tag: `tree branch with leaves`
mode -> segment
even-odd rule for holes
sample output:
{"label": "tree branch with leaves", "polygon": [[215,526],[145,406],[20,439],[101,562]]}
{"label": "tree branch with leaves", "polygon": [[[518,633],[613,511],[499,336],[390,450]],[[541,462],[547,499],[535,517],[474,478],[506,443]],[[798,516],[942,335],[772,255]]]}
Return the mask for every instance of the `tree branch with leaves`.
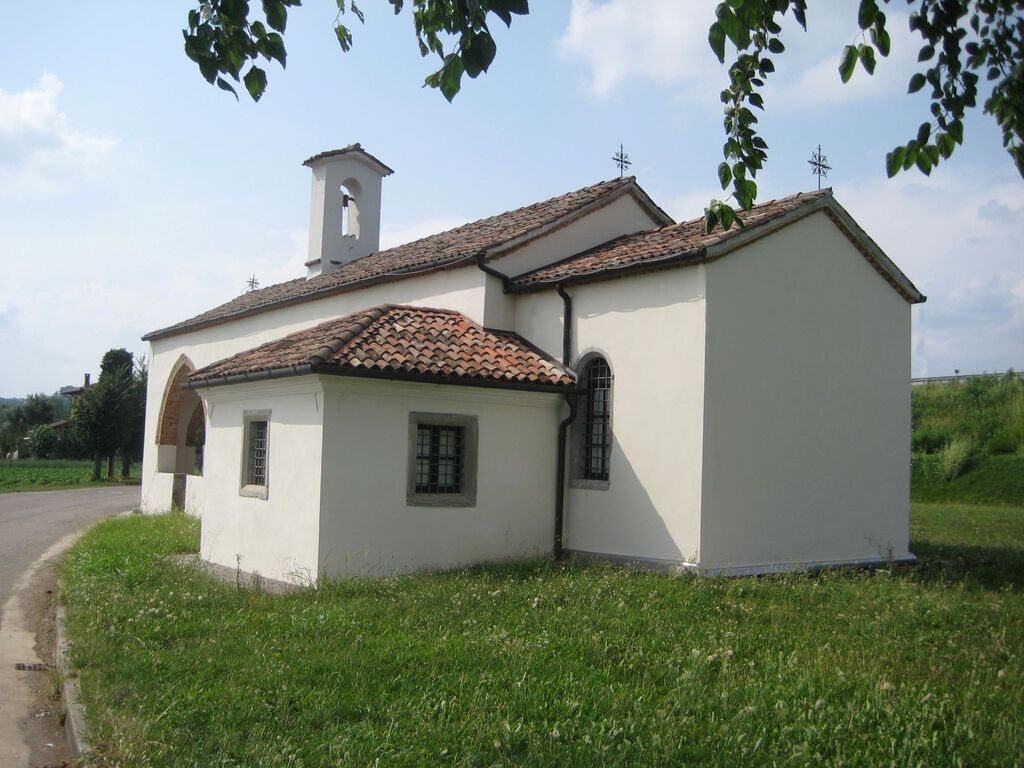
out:
{"label": "tree branch with leaves", "polygon": [[[301,0],[262,0],[262,19],[246,0],[204,0],[189,12],[187,28],[183,30],[186,55],[197,64],[203,77],[210,83],[237,96],[236,84],[243,83],[251,98],[258,102],[267,88],[267,75],[259,60],[276,61],[284,68],[288,59],[283,37],[287,26],[289,9],[301,5]],[[489,69],[498,49],[488,26],[493,17],[510,27],[513,15],[529,14],[528,0],[410,0],[415,34],[421,56],[438,56],[441,66],[426,77],[424,85],[439,89],[449,102],[460,91],[463,74],[475,78]],[[351,17],[363,23],[364,15],[354,0],[336,0],[338,12],[334,22],[334,33],[342,51],[348,52],[353,44],[353,33],[346,21]],[[403,11],[407,0],[388,0],[396,15]]]}
{"label": "tree branch with leaves", "polygon": [[[885,165],[888,177],[915,167],[927,175],[964,142],[964,116],[977,105],[981,78],[993,84],[982,110],[995,118],[1002,131],[1002,142],[1024,178],[1024,0],[908,0],[910,29],[924,42],[917,58],[923,69],[912,76],[907,91],[914,94],[930,86],[930,115],[911,138],[886,154]],[[773,57],[784,53],[781,21],[790,10],[801,28],[807,29],[807,0],[725,0],[716,6],[716,18],[709,30],[709,45],[723,64],[730,43],[735,54],[728,66],[729,84],[722,92],[725,140],[718,178],[727,198],[710,202],[705,215],[706,230],[742,223],[742,211],[750,210],[757,198],[756,176],[768,160],[768,143],[757,133],[757,111],[766,108],[761,90],[775,70]],[[267,86],[267,73],[259,64],[261,59],[287,64],[284,35],[289,11],[302,0],[262,0],[262,19],[245,0],[204,0],[189,12],[184,49],[208,82],[237,95],[235,84],[243,83],[252,99],[259,101]],[[441,65],[426,77],[423,85],[439,89],[450,102],[460,90],[463,74],[474,78],[487,71],[498,51],[488,25],[494,17],[510,27],[513,15],[529,14],[528,0],[408,0],[420,55],[437,57]],[[859,64],[870,76],[892,48],[884,9],[897,0],[860,0],[856,36],[840,53],[838,72],[841,82],[848,82]],[[345,22],[351,16],[362,22],[364,17],[354,0],[336,0],[338,12],[333,29],[343,52],[353,47],[353,34]],[[407,0],[387,0],[397,15],[406,7]]]}
{"label": "tree branch with leaves", "polygon": [[[917,62],[932,64],[911,77],[907,91],[913,94],[931,85],[930,119],[922,122],[913,138],[886,154],[885,167],[890,178],[915,166],[927,176],[963,142],[965,112],[976,106],[981,73],[994,84],[983,110],[995,117],[1003,131],[1003,143],[1024,177],[1024,0],[910,0],[909,30],[918,33],[924,43]],[[807,0],[728,0],[717,5],[716,18],[709,31],[709,44],[720,61],[725,63],[727,40],[737,52],[729,67],[730,85],[720,95],[725,106],[723,160],[719,167],[719,178],[723,191],[732,187],[728,200],[712,200],[706,211],[705,222],[708,233],[720,224],[726,229],[743,218],[728,201],[732,198],[743,212],[750,209],[758,191],[753,180],[767,159],[767,143],[757,134],[755,109],[763,110],[765,105],[759,90],[775,67],[768,54],[781,54],[785,49],[780,37],[782,17],[791,9],[798,24],[806,30]],[[874,73],[878,56],[887,58],[892,47],[886,17],[878,0],[860,0],[857,21],[859,30],[853,43],[842,49],[838,69],[841,82],[848,83],[859,63],[869,76]],[[881,5],[889,5],[892,0],[881,0]]]}

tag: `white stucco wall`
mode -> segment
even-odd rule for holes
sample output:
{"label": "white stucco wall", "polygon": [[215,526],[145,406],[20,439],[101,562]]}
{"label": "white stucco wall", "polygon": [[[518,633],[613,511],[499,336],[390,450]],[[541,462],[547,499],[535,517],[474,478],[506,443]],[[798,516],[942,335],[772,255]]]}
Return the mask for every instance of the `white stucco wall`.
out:
{"label": "white stucco wall", "polygon": [[[142,509],[149,511],[163,511],[170,506],[173,474],[157,472],[156,436],[164,394],[174,366],[183,353],[199,368],[237,353],[327,320],[382,303],[406,304],[454,309],[479,322],[484,322],[486,276],[478,268],[470,267],[441,271],[293,305],[154,341],[150,343],[145,444],[142,472]],[[190,488],[191,511],[200,513],[203,506]]]}
{"label": "white stucco wall", "polygon": [[492,259],[491,265],[506,275],[515,276],[576,254],[623,235],[648,230],[661,225],[629,195],[623,195],[612,202],[552,231],[544,236]]}
{"label": "white stucco wall", "polygon": [[[572,487],[568,491],[565,518],[565,547],[577,551],[676,563],[694,561],[700,544],[700,501],[704,360],[704,267],[699,266],[571,287],[574,317],[572,362],[597,351],[607,359],[613,372],[612,413],[613,441],[608,488],[603,490]],[[552,291],[520,297],[517,307],[517,331],[552,355],[561,357],[562,331],[562,300]]]}
{"label": "white stucco wall", "polygon": [[[307,376],[276,381],[207,388],[202,393],[206,403],[208,423],[203,477],[188,478],[201,495],[201,557],[214,563],[281,580],[302,582],[317,576],[317,566],[322,453],[323,392],[317,377]],[[245,411],[270,411],[268,430],[268,491],[266,500],[241,495]]]}
{"label": "white stucco wall", "polygon": [[[319,536],[321,573],[327,576],[378,575],[550,554],[553,541],[556,443],[560,396],[463,387],[323,377],[326,395],[322,513]],[[475,507],[408,506],[406,499],[410,412],[475,415],[478,419],[477,488]]]}
{"label": "white stucco wall", "polygon": [[700,566],[712,569],[846,561],[908,555],[910,410],[910,305],[877,273],[823,213],[817,213],[707,266],[707,377]]}

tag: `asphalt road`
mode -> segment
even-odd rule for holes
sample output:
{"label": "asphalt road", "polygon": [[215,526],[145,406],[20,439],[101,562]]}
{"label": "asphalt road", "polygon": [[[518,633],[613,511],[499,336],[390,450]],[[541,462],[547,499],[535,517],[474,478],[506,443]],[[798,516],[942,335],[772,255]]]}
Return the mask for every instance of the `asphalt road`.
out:
{"label": "asphalt road", "polygon": [[51,676],[45,673],[16,670],[15,664],[53,663],[53,609],[51,595],[56,587],[56,576],[51,565],[71,542],[74,534],[97,520],[124,512],[137,506],[140,497],[138,485],[90,489],[0,494],[0,765],[4,768],[35,768],[67,765],[67,749],[59,718],[59,709],[51,694]]}
{"label": "asphalt road", "polygon": [[140,486],[115,486],[89,489],[0,494],[0,607],[6,602],[19,575],[56,541],[100,519],[121,513],[138,506],[140,499]]}

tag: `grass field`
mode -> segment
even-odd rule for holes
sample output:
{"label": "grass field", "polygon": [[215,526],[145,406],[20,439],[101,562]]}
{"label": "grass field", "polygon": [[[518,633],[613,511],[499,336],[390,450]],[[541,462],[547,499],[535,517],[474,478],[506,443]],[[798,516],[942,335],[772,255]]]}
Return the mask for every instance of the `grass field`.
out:
{"label": "grass field", "polygon": [[[123,482],[119,478],[111,481],[103,480],[96,482],[91,481],[92,469],[92,462],[87,460],[57,460],[21,459],[15,462],[0,461],[0,492],[47,490],[63,488],[91,487],[102,484]],[[139,466],[132,466],[131,478],[127,482],[139,483]],[[120,475],[120,464],[115,465],[115,474]],[[105,475],[106,468],[105,463],[103,469]]]}
{"label": "grass field", "polygon": [[1024,379],[1010,375],[974,378],[959,382],[930,384],[912,388],[912,445],[913,455],[912,500],[925,502],[952,501],[983,503],[1006,503],[1024,506]]}
{"label": "grass field", "polygon": [[375,581],[348,581],[280,598],[218,582],[168,561],[167,555],[196,550],[197,523],[180,515],[120,518],[103,523],[75,546],[62,567],[72,636],[100,764],[123,766],[345,766],[1016,765],[1024,764],[1024,508],[915,505],[912,548],[922,559],[917,568],[730,579],[674,578],[593,565],[540,563]]}

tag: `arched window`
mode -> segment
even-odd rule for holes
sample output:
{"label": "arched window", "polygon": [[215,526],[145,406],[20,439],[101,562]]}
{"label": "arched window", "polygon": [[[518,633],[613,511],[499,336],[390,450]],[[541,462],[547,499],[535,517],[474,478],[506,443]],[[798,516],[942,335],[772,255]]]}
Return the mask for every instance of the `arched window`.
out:
{"label": "arched window", "polygon": [[583,381],[585,392],[585,400],[583,412],[584,421],[582,433],[583,441],[580,466],[582,479],[586,480],[609,481],[609,476],[611,445],[611,395],[612,379],[610,367],[604,357],[595,357],[588,362],[583,370]]}

